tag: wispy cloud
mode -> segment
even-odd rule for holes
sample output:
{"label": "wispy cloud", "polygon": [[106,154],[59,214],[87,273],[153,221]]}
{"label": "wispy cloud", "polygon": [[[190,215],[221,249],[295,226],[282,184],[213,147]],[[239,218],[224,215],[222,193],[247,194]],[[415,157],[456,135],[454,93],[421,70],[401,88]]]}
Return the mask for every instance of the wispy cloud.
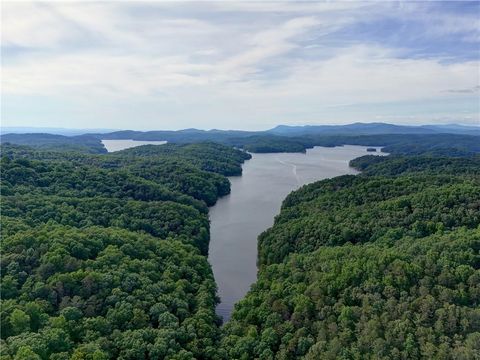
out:
{"label": "wispy cloud", "polygon": [[[379,116],[373,109],[356,115],[335,104],[372,104],[427,100],[435,114],[433,103],[441,104],[449,99],[448,117],[463,114],[467,107],[471,121],[477,121],[475,104],[479,86],[479,60],[472,50],[479,42],[478,19],[471,15],[471,4],[458,3],[443,7],[436,4],[360,2],[225,2],[94,2],[4,3],[2,15],[2,94],[5,104],[1,118],[10,125],[29,125],[43,121],[43,125],[62,126],[63,119],[72,115],[82,123],[77,126],[131,127],[131,118],[138,127],[178,127],[265,128],[278,121],[339,122],[365,120],[365,116]],[[425,112],[418,110],[418,116],[410,114],[403,119],[429,122]],[[386,119],[397,114],[399,107],[382,107]],[[38,107],[39,100],[49,98],[49,108]],[[22,99],[29,112],[19,108]],[[430,119],[438,119],[442,115],[436,114]],[[107,106],[118,110],[104,111]]]}

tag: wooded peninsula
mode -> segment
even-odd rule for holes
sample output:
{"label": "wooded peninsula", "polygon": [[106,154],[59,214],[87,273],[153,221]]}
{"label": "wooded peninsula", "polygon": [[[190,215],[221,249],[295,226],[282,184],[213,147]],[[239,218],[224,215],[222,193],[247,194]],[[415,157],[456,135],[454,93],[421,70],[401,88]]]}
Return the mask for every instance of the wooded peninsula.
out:
{"label": "wooded peninsula", "polygon": [[[292,137],[282,144],[278,135],[257,135],[234,140],[178,142],[159,146],[148,145],[107,154],[92,151],[99,144],[58,142],[22,144],[4,140],[1,147],[2,245],[1,280],[1,358],[18,360],[195,359],[477,359],[480,352],[480,161],[478,136],[436,134],[412,136],[382,134],[353,137]],[[351,166],[361,171],[359,175],[346,175],[309,184],[288,195],[273,226],[259,236],[258,279],[244,299],[236,305],[231,320],[223,325],[214,308],[219,301],[212,271],[207,259],[209,240],[208,207],[230,192],[228,176],[241,175],[241,164],[252,156],[247,151],[291,151],[293,144],[302,150],[311,146],[344,144],[383,145],[390,156],[365,155],[352,161]]]}

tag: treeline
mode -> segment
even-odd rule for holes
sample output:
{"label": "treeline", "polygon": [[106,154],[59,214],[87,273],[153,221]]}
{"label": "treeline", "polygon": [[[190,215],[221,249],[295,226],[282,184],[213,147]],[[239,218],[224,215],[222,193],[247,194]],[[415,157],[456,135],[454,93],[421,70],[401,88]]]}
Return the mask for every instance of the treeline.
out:
{"label": "treeline", "polygon": [[313,135],[293,136],[261,135],[231,139],[228,140],[229,143],[251,152],[304,152],[308,149],[317,146],[331,147],[344,145],[381,146],[383,152],[398,155],[421,155],[458,157],[473,156],[480,153],[480,136],[476,136],[453,134],[379,134],[377,135]]}
{"label": "treeline", "polygon": [[454,175],[458,174],[473,175],[480,175],[480,155],[468,157],[445,157],[424,156],[426,155],[412,157],[398,156],[383,157],[379,156],[366,155],[352,160],[349,165],[361,171],[365,175],[372,174],[390,176],[395,176],[400,174],[413,173]]}
{"label": "treeline", "polygon": [[478,158],[435,158],[424,156],[382,157],[366,156],[351,163],[365,172],[358,176],[343,176],[307,185],[287,196],[273,227],[259,236],[259,271],[257,281],[245,298],[236,305],[231,321],[225,327],[221,350],[227,359],[477,359],[480,352],[480,185]]}
{"label": "treeline", "polygon": [[[423,155],[457,157],[473,156],[480,153],[480,136],[476,135],[436,133],[414,133],[410,127],[405,133],[369,133],[372,129],[366,129],[363,135],[354,135],[355,131],[351,130],[345,134],[298,134],[294,133],[281,135],[265,131],[256,132],[236,131],[205,131],[195,130],[138,132],[132,131],[123,131],[106,134],[93,134],[70,137],[66,136],[45,134],[7,134],[0,136],[2,143],[10,142],[14,144],[34,146],[42,150],[75,150],[90,153],[101,153],[106,151],[100,140],[105,139],[167,140],[170,144],[184,144],[193,143],[198,144],[209,143],[209,148],[205,150],[211,158],[215,150],[211,142],[236,147],[254,153],[291,152],[303,152],[315,146],[324,146],[329,147],[346,145],[379,146],[383,147],[382,151],[392,154],[401,155]],[[146,155],[151,151],[142,148],[142,150],[131,150],[135,152],[139,151]],[[215,166],[215,162],[203,163],[206,168],[210,166]],[[195,145],[189,145],[192,153],[196,150]],[[162,151],[169,152],[167,146]],[[160,151],[155,146],[153,152]],[[184,155],[188,157],[188,149]],[[202,161],[197,157],[197,161]]]}
{"label": "treeline", "polygon": [[227,176],[241,175],[241,163],[246,160],[251,158],[250,154],[240,151],[233,151],[225,152],[225,146],[212,142],[206,142],[204,143],[197,143],[180,145],[178,144],[167,144],[160,146],[149,145],[145,146],[131,148],[117,153],[122,157],[129,155],[154,158],[161,156],[168,156],[173,153],[177,157],[201,168],[202,170],[214,172]]}
{"label": "treeline", "polygon": [[207,257],[209,237],[208,206],[230,191],[229,182],[224,175],[240,174],[242,162],[250,156],[244,152],[216,144],[197,144],[147,147],[106,155],[88,155],[84,153],[45,151],[17,145],[2,145],[1,169],[2,212],[1,315],[1,359],[216,359],[220,333],[220,319],[215,315],[216,287]]}
{"label": "treeline", "polygon": [[5,134],[0,136],[0,140],[2,144],[10,143],[18,145],[26,145],[35,147],[42,150],[49,150],[53,149],[57,151],[72,151],[95,154],[107,153],[107,151],[99,138],[89,135],[67,136],[43,133],[28,133],[26,134]]}
{"label": "treeline", "polygon": [[[4,163],[4,178],[6,185],[20,181],[35,187],[34,191],[59,195],[74,196],[78,192],[102,196],[130,197],[137,200],[172,200],[190,204],[195,203],[195,199],[204,201],[208,205],[213,205],[218,197],[230,192],[228,180],[223,175],[241,174],[241,162],[252,157],[248,154],[217,144],[172,145],[156,146],[160,150],[154,150],[155,146],[145,146],[145,150],[127,150],[107,155],[89,155],[73,152],[37,151],[20,146],[8,145],[3,147]],[[7,185],[3,190],[9,191]],[[74,182],[75,188],[69,185]],[[13,157],[13,162],[7,161]]]}
{"label": "treeline", "polygon": [[[437,137],[443,147],[427,139],[418,147],[401,149],[410,141],[401,134],[377,144],[379,137],[357,137],[375,145],[398,146],[389,157],[364,156],[350,162],[363,174],[342,176],[307,185],[287,196],[273,227],[259,236],[259,278],[245,298],[236,306],[230,322],[221,329],[221,320],[215,315],[216,287],[207,257],[209,238],[208,206],[231,190],[226,175],[241,174],[241,163],[251,155],[217,143],[177,144],[138,147],[110,154],[99,154],[6,144],[2,145],[1,174],[2,217],[1,308],[1,358],[7,360],[208,359],[477,359],[480,352],[480,188],[478,147],[471,137]],[[264,150],[281,150],[282,142],[264,143]]]}

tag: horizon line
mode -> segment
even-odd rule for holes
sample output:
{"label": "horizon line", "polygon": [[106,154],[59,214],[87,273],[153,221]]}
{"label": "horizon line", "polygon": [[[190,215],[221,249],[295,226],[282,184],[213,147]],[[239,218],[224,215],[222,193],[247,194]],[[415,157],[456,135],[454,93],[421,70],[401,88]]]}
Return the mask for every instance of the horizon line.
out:
{"label": "horizon line", "polygon": [[405,127],[417,127],[419,128],[427,126],[435,126],[439,127],[452,126],[456,126],[480,128],[480,124],[469,124],[459,122],[439,123],[410,124],[400,123],[375,121],[369,122],[365,122],[357,121],[359,122],[354,122],[342,124],[309,123],[301,124],[279,124],[262,130],[222,128],[196,128],[192,127],[188,128],[164,129],[157,128],[143,129],[101,128],[74,128],[66,127],[44,126],[4,126],[0,125],[0,129],[3,135],[4,130],[13,129],[27,129],[50,130],[86,131],[92,132],[93,131],[106,131],[110,132],[127,131],[149,132],[152,131],[170,131],[172,132],[189,130],[206,131],[230,131],[253,132],[263,132],[271,130],[281,126],[288,127],[314,127],[318,126],[339,127],[360,124],[374,124],[391,125]]}

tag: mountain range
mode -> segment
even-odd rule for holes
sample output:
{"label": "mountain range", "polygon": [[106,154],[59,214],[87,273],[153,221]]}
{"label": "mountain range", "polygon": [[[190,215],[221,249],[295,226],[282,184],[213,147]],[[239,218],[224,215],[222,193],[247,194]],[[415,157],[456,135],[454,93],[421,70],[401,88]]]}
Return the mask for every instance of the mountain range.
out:
{"label": "mountain range", "polygon": [[374,123],[359,123],[343,125],[308,125],[300,126],[280,125],[266,132],[278,135],[290,136],[293,135],[297,136],[302,135],[367,135],[390,134],[422,134],[449,133],[471,135],[480,135],[480,126],[468,126],[455,124],[439,125],[428,125],[414,126],[398,125],[378,122]]}
{"label": "mountain range", "polygon": [[156,139],[160,136],[164,136],[176,138],[191,137],[195,137],[199,136],[208,140],[219,137],[239,137],[270,134],[285,136],[324,135],[367,135],[390,134],[426,134],[449,133],[467,135],[480,135],[480,126],[471,126],[455,124],[435,125],[422,125],[418,126],[406,125],[398,125],[380,122],[368,123],[357,122],[345,125],[279,125],[271,129],[263,131],[224,130],[216,129],[206,130],[191,128],[179,130],[159,130],[147,131],[125,130],[103,129],[78,129],[56,128],[34,127],[2,127],[0,131],[2,135],[13,133],[18,134],[37,133],[61,135],[66,136],[91,135],[108,139],[125,139],[140,138],[145,140],[153,137]]}

